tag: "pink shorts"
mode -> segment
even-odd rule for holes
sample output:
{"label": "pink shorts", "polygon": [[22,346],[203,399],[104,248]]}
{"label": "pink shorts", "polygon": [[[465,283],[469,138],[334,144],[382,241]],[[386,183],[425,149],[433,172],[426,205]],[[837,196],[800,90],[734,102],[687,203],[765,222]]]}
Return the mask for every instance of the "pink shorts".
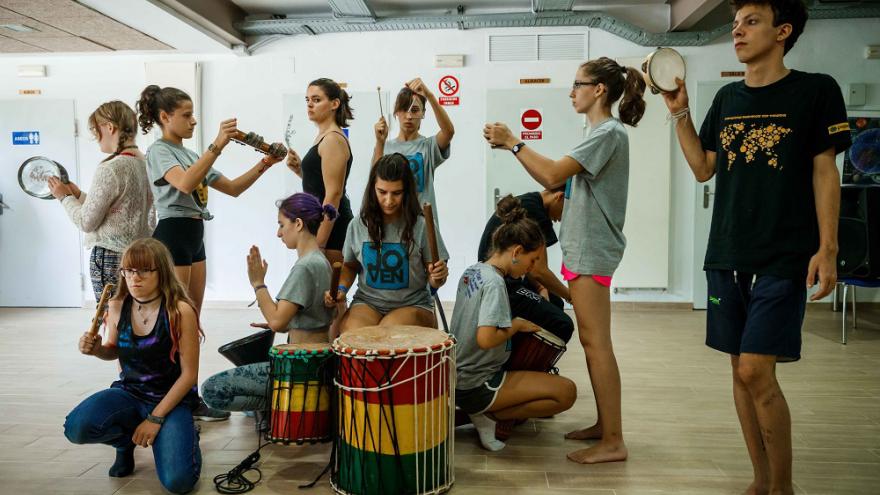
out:
{"label": "pink shorts", "polygon": [[[570,281],[577,278],[581,275],[571,271],[563,263],[561,267],[561,273],[565,281]],[[606,287],[610,287],[612,281],[612,277],[608,276],[590,275],[592,278],[594,280],[601,285]]]}

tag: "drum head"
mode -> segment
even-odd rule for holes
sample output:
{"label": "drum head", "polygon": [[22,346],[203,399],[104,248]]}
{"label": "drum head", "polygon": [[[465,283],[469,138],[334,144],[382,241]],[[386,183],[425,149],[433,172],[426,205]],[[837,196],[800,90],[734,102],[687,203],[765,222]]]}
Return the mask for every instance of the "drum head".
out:
{"label": "drum head", "polygon": [[566,345],[564,341],[554,334],[546,330],[542,329],[537,332],[534,335],[538,338],[546,342],[552,346],[561,349],[565,349]]}
{"label": "drum head", "polygon": [[384,351],[388,353],[396,353],[407,350],[426,349],[442,345],[450,340],[449,335],[437,329],[424,327],[404,325],[395,325],[391,326],[373,326],[347,331],[334,341],[334,348],[345,348],[350,349],[356,353],[360,351]]}
{"label": "drum head", "polygon": [[48,178],[53,176],[59,178],[63,183],[67,183],[69,180],[67,172],[60,164],[48,158],[40,156],[36,156],[28,159],[20,166],[18,173],[18,181],[23,191],[32,196],[42,199],[53,199],[48,184]]}
{"label": "drum head", "polygon": [[659,48],[651,54],[646,62],[646,71],[647,81],[651,87],[663,92],[668,92],[675,91],[678,87],[675,81],[676,78],[684,80],[686,75],[686,68],[684,59],[676,50],[669,48]]}

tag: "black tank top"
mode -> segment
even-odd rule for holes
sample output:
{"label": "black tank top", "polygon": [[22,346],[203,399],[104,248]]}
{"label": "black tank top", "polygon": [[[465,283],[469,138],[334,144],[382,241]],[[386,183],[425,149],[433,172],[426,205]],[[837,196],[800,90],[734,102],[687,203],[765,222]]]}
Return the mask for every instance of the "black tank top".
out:
{"label": "black tank top", "polygon": [[[164,302],[160,308],[154,327],[148,335],[140,336],[134,334],[130,318],[132,299],[129,295],[124,301],[117,329],[118,333],[118,353],[121,370],[120,379],[112,384],[110,388],[121,388],[141,400],[151,403],[159,403],[181,375],[180,354],[175,352],[175,361],[170,360],[170,352],[173,344],[169,326],[169,321]],[[192,408],[198,404],[198,395],[196,385],[182,398],[181,403]]]}
{"label": "black tank top", "polygon": [[[318,148],[323,139],[330,133],[326,133],[315,145],[313,145],[302,159],[302,176],[303,190],[317,197],[320,201],[324,202],[326,193],[323,176],[322,167],[322,159],[318,152]],[[350,156],[346,164],[346,174],[343,186],[343,191],[338,210],[340,218],[352,218],[353,216],[346,188],[353,160],[353,156],[349,145]],[[343,135],[337,131],[330,131]],[[348,145],[348,139],[346,138],[346,142]]]}

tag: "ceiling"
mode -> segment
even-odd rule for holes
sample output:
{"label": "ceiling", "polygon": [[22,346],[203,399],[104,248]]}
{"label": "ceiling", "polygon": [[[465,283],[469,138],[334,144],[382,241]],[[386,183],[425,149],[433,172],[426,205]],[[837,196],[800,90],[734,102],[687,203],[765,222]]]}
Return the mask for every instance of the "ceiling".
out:
{"label": "ceiling", "polygon": [[[449,1],[427,0],[368,0],[368,4],[378,16],[388,16],[408,14],[430,14],[455,13],[458,5],[464,5],[467,13],[505,12],[531,12],[531,0],[489,0]],[[230,0],[249,14],[325,15],[332,15],[332,10],[327,0],[298,0],[294,2],[287,0]],[[574,10],[594,10],[611,7],[666,4],[668,0],[613,0],[609,1],[593,0],[574,0],[573,6]]]}
{"label": "ceiling", "polygon": [[110,52],[122,50],[170,50],[172,47],[126,25],[72,0],[0,0],[0,53],[90,52]]}

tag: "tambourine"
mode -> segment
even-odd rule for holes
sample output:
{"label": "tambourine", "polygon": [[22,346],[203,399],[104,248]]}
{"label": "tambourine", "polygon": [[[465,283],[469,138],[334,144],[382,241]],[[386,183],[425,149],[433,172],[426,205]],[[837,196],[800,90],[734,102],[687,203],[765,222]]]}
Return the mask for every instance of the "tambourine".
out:
{"label": "tambourine", "polygon": [[245,133],[241,131],[237,131],[230,139],[240,144],[248,145],[265,154],[280,158],[283,158],[287,153],[287,149],[279,143],[275,143],[271,145],[267,144],[263,139],[263,137],[253,132]]}
{"label": "tambourine", "polygon": [[69,182],[69,177],[65,168],[57,162],[46,157],[38,156],[34,156],[22,163],[18,172],[18,181],[22,190],[31,196],[42,199],[53,199],[48,183],[49,177],[57,177],[65,184]]}
{"label": "tambourine", "polygon": [[642,65],[641,69],[646,83],[654,95],[663,92],[672,92],[677,90],[676,78],[684,80],[686,75],[686,65],[684,59],[675,49],[660,47],[648,55]]}

